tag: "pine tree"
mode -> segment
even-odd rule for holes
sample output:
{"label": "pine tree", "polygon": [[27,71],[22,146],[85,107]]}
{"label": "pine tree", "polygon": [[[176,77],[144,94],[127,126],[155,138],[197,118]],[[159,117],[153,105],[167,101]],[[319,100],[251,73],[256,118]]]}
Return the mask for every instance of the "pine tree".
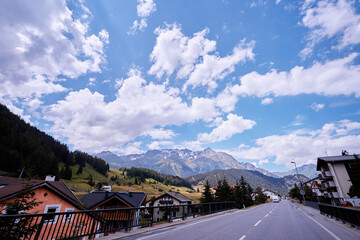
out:
{"label": "pine tree", "polygon": [[202,192],[202,197],[201,195],[200,202],[203,203],[212,202],[214,201],[214,197],[212,192],[210,188],[210,185],[208,181],[206,181],[206,183],[204,187],[204,192]]}

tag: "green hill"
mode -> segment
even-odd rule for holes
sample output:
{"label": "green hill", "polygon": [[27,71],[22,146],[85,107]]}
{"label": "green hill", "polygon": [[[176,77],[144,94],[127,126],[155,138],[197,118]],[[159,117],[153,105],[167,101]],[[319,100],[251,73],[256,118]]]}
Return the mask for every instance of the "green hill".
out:
{"label": "green hill", "polygon": [[105,174],[109,168],[108,164],[103,160],[79,151],[71,152],[66,145],[59,142],[49,135],[41,131],[22,120],[20,117],[10,112],[6,106],[0,104],[0,170],[10,176],[18,176],[21,169],[25,168],[25,174],[35,179],[44,179],[46,175],[54,175],[58,178],[60,177],[62,168],[58,166],[61,163],[69,167],[78,164],[84,167],[87,163],[95,168],[100,173]]}
{"label": "green hill", "polygon": [[226,170],[214,170],[210,172],[196,175],[185,178],[188,181],[193,185],[204,184],[207,180],[213,188],[216,186],[218,181],[223,179],[225,176],[230,185],[235,185],[238,180],[238,183],[243,175],[245,181],[249,183],[252,188],[254,189],[259,186],[259,187],[264,188],[270,189],[280,194],[288,194],[288,186],[287,181],[293,180],[294,176],[287,176],[287,179],[270,177],[256,171],[237,169],[228,169]]}

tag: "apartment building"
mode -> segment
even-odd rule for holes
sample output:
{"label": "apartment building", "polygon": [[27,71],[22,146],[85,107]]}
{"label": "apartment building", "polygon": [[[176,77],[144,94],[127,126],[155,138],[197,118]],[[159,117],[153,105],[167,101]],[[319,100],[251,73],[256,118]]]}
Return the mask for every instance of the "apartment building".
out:
{"label": "apartment building", "polygon": [[352,185],[350,174],[351,167],[354,165],[355,161],[360,161],[353,155],[343,155],[341,156],[335,156],[319,157],[317,160],[317,171],[321,171],[321,174],[319,174],[319,179],[321,182],[320,188],[326,198],[330,198],[332,205],[337,205],[343,202],[350,202],[354,206],[360,206],[360,197],[351,198],[348,194],[349,190]]}

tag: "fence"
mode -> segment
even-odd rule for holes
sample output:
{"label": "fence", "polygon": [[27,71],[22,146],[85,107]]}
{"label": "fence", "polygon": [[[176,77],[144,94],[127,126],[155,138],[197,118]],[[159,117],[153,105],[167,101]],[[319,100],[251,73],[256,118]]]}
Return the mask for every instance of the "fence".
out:
{"label": "fence", "polygon": [[132,208],[100,210],[91,210],[56,213],[31,214],[9,215],[4,215],[0,216],[0,230],[2,239],[27,239],[31,240],[46,239],[76,239],[84,237],[91,239],[95,238],[97,234],[108,233],[113,233],[119,231],[129,231],[141,227],[148,227],[159,221],[167,221],[171,222],[177,219],[185,219],[189,217],[195,217],[199,215],[204,215],[235,208],[235,202],[215,202],[211,203],[181,205],[163,206]]}
{"label": "fence", "polygon": [[344,223],[346,222],[350,223],[352,226],[356,226],[360,227],[360,210],[342,207],[326,204],[320,203],[322,204],[319,204],[320,213],[331,217],[336,219],[337,220],[341,219]]}
{"label": "fence", "polygon": [[319,203],[317,202],[310,201],[306,200],[305,203],[306,206],[311,207],[315,209],[318,209],[319,211]]}

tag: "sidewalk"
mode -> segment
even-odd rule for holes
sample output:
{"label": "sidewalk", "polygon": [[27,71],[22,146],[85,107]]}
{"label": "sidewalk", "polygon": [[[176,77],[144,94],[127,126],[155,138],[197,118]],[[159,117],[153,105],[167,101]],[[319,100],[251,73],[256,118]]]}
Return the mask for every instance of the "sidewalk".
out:
{"label": "sidewalk", "polygon": [[325,215],[322,215],[319,210],[296,202],[293,202],[293,203],[296,207],[300,209],[305,213],[311,215],[309,216],[313,215],[321,218],[327,221],[334,223],[343,228],[351,232],[360,237],[360,231],[359,227],[353,227],[348,223],[343,223],[343,221],[341,220],[337,220],[334,218],[329,217]]}
{"label": "sidewalk", "polygon": [[157,230],[175,226],[177,225],[184,224],[190,222],[215,216],[235,211],[238,211],[238,209],[233,209],[225,211],[202,216],[194,218],[192,217],[188,217],[187,219],[183,220],[177,220],[171,223],[155,224],[151,227],[140,228],[132,231],[126,232],[119,232],[112,234],[107,235],[109,236],[103,236],[96,239],[105,240],[115,240],[144,233]]}

